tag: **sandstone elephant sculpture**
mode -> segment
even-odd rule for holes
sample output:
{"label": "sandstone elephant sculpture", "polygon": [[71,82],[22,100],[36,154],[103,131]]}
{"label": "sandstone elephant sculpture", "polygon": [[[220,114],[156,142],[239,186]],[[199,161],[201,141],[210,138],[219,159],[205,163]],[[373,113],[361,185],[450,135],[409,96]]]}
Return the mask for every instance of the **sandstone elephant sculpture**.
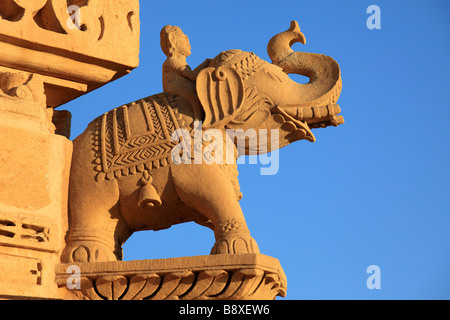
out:
{"label": "sandstone elephant sculpture", "polygon": [[[216,239],[211,254],[259,253],[256,241],[251,236],[239,203],[240,197],[236,161],[239,155],[270,151],[301,139],[315,141],[311,129],[344,123],[336,104],[341,90],[340,66],[331,58],[321,54],[295,52],[290,48],[294,42],[306,42],[296,21],[292,21],[290,29],[271,38],[267,49],[273,63],[268,63],[252,53],[235,50],[225,51],[191,71],[184,59],[190,54],[189,40],[177,27],[166,27],[161,34],[161,45],[168,58],[163,68],[164,92],[116,108],[95,119],[80,136],[75,139],[69,190],[69,230],[62,258],[63,262],[89,262],[122,259],[122,245],[133,232],[141,230],[160,230],[176,224],[192,221],[212,229]],[[226,137],[226,129],[277,129],[277,144],[271,139],[266,140],[266,145],[245,143],[243,148],[234,147],[233,154],[234,163],[175,163],[172,156],[174,147],[180,144],[173,139],[174,132],[183,128],[192,135],[199,120],[203,130],[215,129]],[[299,84],[289,78],[289,73],[297,73],[311,78],[308,84]]]}

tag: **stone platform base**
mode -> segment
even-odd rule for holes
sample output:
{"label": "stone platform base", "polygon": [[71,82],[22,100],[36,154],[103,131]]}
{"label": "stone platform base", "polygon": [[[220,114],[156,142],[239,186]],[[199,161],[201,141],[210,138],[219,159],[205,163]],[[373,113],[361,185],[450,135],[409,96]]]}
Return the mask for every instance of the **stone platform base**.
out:
{"label": "stone platform base", "polygon": [[274,299],[278,296],[285,297],[287,284],[285,275],[277,259],[260,254],[245,254],[227,255],[214,255],[174,258],[166,259],[104,262],[92,263],[81,263],[77,265],[63,264],[58,265],[56,269],[56,279],[62,297],[66,299],[118,300],[268,300]]}

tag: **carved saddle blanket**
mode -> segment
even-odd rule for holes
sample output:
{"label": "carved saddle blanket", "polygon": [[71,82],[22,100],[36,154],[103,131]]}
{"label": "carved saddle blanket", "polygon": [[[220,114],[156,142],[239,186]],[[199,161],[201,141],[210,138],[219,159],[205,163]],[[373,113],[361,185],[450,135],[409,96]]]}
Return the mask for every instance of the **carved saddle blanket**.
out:
{"label": "carved saddle blanket", "polygon": [[171,150],[178,142],[171,140],[172,133],[179,128],[178,118],[181,116],[172,107],[176,106],[175,96],[171,94],[160,93],[114,109],[94,120],[96,128],[93,138],[96,148],[95,157],[96,169],[98,173],[96,177],[98,181],[105,179],[110,180],[131,174],[165,166],[171,162]]}

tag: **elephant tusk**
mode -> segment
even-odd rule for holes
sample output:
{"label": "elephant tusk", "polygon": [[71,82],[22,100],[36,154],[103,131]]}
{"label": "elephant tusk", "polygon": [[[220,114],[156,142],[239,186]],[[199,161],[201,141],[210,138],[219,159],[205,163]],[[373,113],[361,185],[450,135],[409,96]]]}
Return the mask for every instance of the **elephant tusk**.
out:
{"label": "elephant tusk", "polygon": [[322,128],[328,127],[329,126],[333,126],[335,127],[344,123],[344,118],[341,116],[334,116],[329,120],[324,122],[312,123],[309,125],[311,129]]}
{"label": "elephant tusk", "polygon": [[344,118],[338,115],[341,111],[339,105],[334,104],[330,104],[325,106],[305,107],[293,104],[285,104],[287,105],[278,106],[275,110],[280,113],[290,116],[298,121],[305,122],[309,127],[311,129],[328,127],[329,126],[335,126],[335,127],[344,123]]}
{"label": "elephant tusk", "polygon": [[295,51],[290,47],[297,42],[301,42],[302,44],[306,44],[306,39],[304,35],[301,31],[298,22],[294,20],[292,21],[289,29],[283,32],[276,35],[269,41],[267,51],[268,49],[268,54],[272,61],[272,63],[277,64],[282,61]]}
{"label": "elephant tusk", "polygon": [[339,105],[335,104],[331,104],[323,106],[306,107],[302,107],[298,105],[292,104],[288,104],[286,105],[282,105],[278,107],[291,116],[300,121],[305,121],[309,124],[327,121],[333,118],[333,117],[341,112]]}

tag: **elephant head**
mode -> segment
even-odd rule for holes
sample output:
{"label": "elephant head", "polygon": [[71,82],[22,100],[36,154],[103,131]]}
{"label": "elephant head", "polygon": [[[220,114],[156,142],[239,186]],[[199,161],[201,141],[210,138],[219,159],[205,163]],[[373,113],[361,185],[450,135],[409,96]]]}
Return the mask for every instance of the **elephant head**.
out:
{"label": "elephant head", "polygon": [[[305,39],[296,21],[292,21],[291,26],[288,30],[273,37],[268,44],[268,55],[273,60],[271,64],[259,58],[255,54],[238,50],[230,50],[221,53],[209,63],[209,66],[200,72],[196,81],[197,94],[204,112],[203,128],[250,129],[279,129],[277,146],[282,147],[297,140],[304,139],[314,142],[315,138],[310,129],[332,125],[336,126],[343,123],[343,117],[339,116],[340,108],[336,105],[342,86],[339,66],[333,58],[324,55],[312,53],[296,52],[290,47],[297,42],[305,43]],[[240,154],[254,154],[275,149],[267,138],[267,145],[253,147],[246,145],[245,150],[241,150]],[[288,75],[292,73],[310,77],[309,83],[301,84],[292,80]]]}

